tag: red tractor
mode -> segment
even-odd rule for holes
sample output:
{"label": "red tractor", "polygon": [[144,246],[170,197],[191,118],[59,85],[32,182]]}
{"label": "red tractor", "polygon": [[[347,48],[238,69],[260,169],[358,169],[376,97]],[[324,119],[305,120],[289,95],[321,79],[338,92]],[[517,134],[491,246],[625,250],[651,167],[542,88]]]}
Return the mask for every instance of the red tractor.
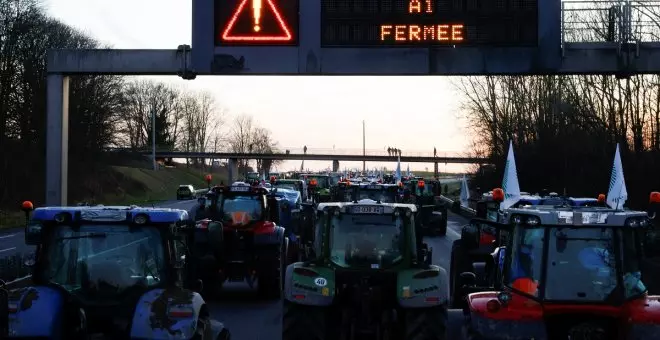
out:
{"label": "red tractor", "polygon": [[260,186],[252,186],[242,183],[233,185],[225,187],[220,186],[212,188],[205,198],[199,200],[200,206],[196,212],[196,229],[188,234],[189,249],[192,249],[192,274],[206,282],[213,282],[205,287],[211,289],[206,293],[215,293],[225,281],[234,282],[245,282],[251,287],[256,283],[261,296],[276,298],[281,294],[281,279],[284,268],[288,249],[288,239],[284,233],[284,228],[277,225],[279,218],[279,208],[274,197],[268,195],[268,190]]}
{"label": "red tractor", "polygon": [[475,285],[477,273],[465,272],[460,274],[461,286],[469,291],[465,313],[464,333],[468,339],[579,339],[587,340],[656,339],[660,336],[660,296],[650,296],[645,283],[657,274],[657,270],[646,258],[644,252],[645,235],[652,225],[647,212],[613,209],[606,207],[543,206],[539,205],[508,209],[502,224],[490,220],[488,224],[498,224],[497,228],[510,231],[510,236],[502,246],[497,248],[490,259],[491,276],[500,278],[498,288],[486,287],[480,291]]}

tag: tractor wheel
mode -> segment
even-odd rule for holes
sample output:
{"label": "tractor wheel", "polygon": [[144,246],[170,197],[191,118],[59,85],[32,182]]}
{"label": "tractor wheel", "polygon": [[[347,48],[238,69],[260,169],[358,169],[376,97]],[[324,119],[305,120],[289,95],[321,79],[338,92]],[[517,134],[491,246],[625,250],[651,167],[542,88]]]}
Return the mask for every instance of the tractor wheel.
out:
{"label": "tractor wheel", "polygon": [[276,299],[280,298],[282,290],[282,273],[286,267],[286,251],[285,242],[281,242],[280,246],[270,246],[264,247],[260,253],[258,276],[258,292],[261,297],[269,299]]}
{"label": "tractor wheel", "polygon": [[437,307],[405,309],[405,317],[404,340],[447,340],[447,331],[448,313],[446,308],[442,306],[437,306]]}
{"label": "tractor wheel", "polygon": [[450,282],[451,304],[451,308],[462,309],[465,305],[464,297],[460,283],[460,274],[471,270],[471,266],[469,261],[468,256],[463,247],[460,240],[457,240],[453,242],[450,260]]}
{"label": "tractor wheel", "polygon": [[322,340],[330,338],[330,335],[328,334],[326,313],[325,309],[321,307],[301,305],[289,301],[283,299],[282,340]]}

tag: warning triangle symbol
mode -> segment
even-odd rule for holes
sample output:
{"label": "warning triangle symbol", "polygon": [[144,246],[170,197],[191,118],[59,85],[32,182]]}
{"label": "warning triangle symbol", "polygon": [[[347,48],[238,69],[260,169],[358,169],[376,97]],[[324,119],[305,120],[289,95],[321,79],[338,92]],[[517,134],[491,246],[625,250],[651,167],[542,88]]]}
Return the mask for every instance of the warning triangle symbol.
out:
{"label": "warning triangle symbol", "polygon": [[222,34],[222,40],[227,41],[292,41],[292,36],[291,31],[286,22],[274,2],[275,0],[242,0],[237,7]]}

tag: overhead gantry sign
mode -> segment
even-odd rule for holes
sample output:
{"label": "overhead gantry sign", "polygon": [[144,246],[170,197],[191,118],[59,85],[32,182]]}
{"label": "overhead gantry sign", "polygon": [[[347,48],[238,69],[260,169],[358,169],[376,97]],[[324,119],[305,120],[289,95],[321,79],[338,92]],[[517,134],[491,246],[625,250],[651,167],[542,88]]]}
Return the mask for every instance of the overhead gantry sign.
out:
{"label": "overhead gantry sign", "polygon": [[177,75],[185,79],[193,79],[198,75],[301,75],[305,74],[364,75],[451,75],[612,74],[660,73],[660,44],[648,41],[638,35],[642,26],[658,27],[653,21],[638,23],[630,18],[644,17],[635,13],[650,6],[658,6],[657,2],[644,2],[639,9],[635,2],[626,1],[595,8],[592,13],[582,7],[578,13],[591,13],[592,17],[608,18],[606,34],[596,34],[603,39],[568,42],[569,33],[560,31],[562,26],[570,28],[566,12],[561,10],[571,2],[558,0],[461,1],[432,0],[193,0],[192,21],[192,46],[182,45],[176,50],[52,50],[48,52],[47,155],[46,201],[49,206],[67,204],[68,142],[68,76],[83,74],[146,75]]}

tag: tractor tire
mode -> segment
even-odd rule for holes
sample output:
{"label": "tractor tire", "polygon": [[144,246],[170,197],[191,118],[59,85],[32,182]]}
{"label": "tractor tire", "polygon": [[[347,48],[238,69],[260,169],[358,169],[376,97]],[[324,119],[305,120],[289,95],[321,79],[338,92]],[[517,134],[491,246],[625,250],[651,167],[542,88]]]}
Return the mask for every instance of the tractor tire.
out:
{"label": "tractor tire", "polygon": [[447,340],[447,334],[448,312],[444,306],[435,306],[437,307],[421,308],[413,308],[405,310],[405,323],[403,340]]}
{"label": "tractor tire", "polygon": [[329,335],[328,322],[325,309],[321,307],[310,306],[295,304],[285,299],[283,300],[282,325],[282,340],[324,340],[332,337]]}
{"label": "tractor tire", "polygon": [[462,309],[466,304],[460,284],[460,274],[471,270],[471,264],[469,260],[468,255],[462,245],[460,240],[454,240],[452,247],[450,261],[450,280],[451,308],[458,309]]}
{"label": "tractor tire", "polygon": [[283,288],[282,272],[286,270],[286,248],[285,243],[283,240],[280,245],[265,246],[259,252],[258,285],[258,293],[260,297],[268,299],[280,299]]}

